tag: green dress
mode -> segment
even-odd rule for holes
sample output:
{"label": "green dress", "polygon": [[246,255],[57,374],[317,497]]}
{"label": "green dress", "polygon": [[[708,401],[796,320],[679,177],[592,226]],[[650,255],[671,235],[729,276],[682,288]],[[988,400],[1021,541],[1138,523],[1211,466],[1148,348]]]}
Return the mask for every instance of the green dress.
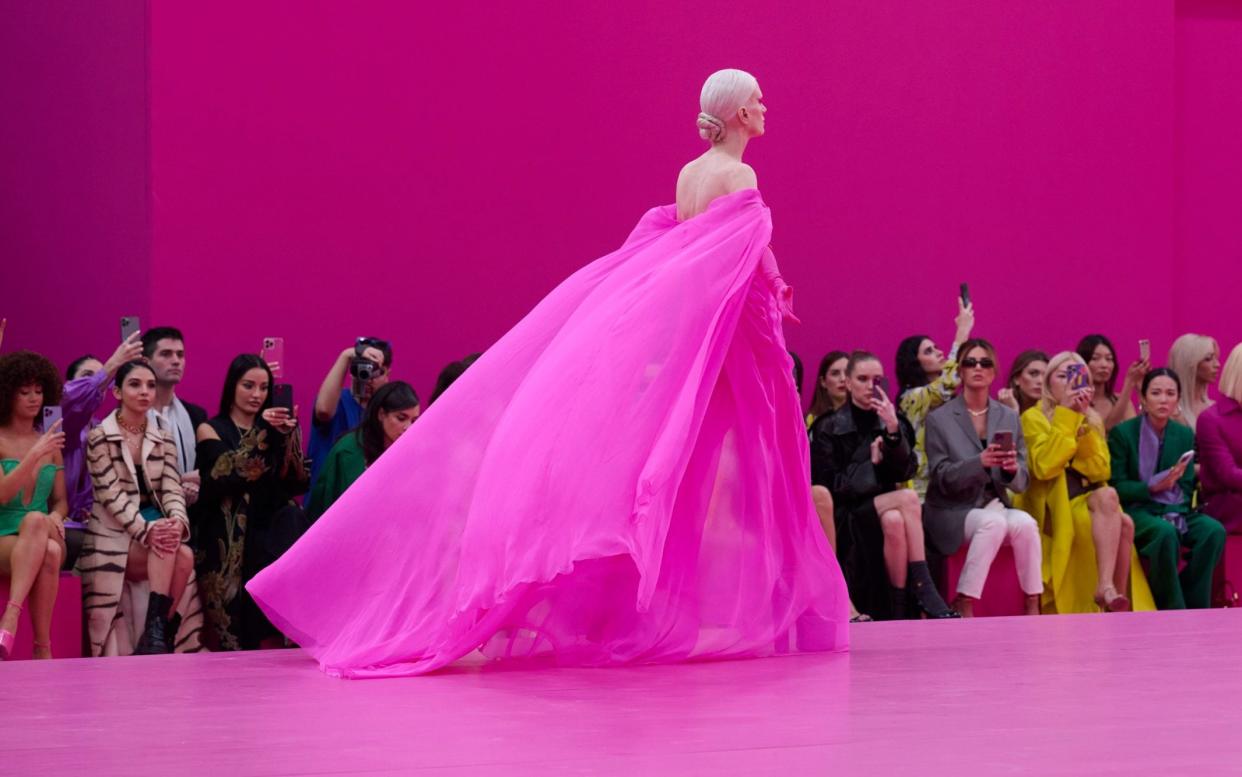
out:
{"label": "green dress", "polygon": [[[38,472],[33,497],[27,502],[23,493],[19,492],[12,500],[0,506],[0,536],[14,535],[19,532],[22,519],[30,512],[49,512],[49,500],[54,484],[56,473],[62,467],[49,463],[42,466]],[[20,459],[2,459],[0,465],[6,476],[20,465]]]}
{"label": "green dress", "polygon": [[308,518],[313,521],[323,514],[363,473],[367,466],[364,454],[356,433],[351,431],[342,437],[333,447],[319,473],[307,505]]}

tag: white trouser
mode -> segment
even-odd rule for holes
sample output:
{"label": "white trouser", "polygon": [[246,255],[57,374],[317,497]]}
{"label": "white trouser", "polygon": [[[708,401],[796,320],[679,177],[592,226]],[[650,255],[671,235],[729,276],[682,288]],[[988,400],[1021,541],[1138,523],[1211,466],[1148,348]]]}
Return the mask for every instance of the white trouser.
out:
{"label": "white trouser", "polygon": [[1008,543],[1012,546],[1020,587],[1026,595],[1042,594],[1041,547],[1039,527],[1033,517],[1020,510],[1006,508],[996,499],[985,507],[969,510],[964,523],[965,536],[969,544],[966,560],[957,585],[958,594],[977,599],[981,596],[989,570],[1002,544]]}

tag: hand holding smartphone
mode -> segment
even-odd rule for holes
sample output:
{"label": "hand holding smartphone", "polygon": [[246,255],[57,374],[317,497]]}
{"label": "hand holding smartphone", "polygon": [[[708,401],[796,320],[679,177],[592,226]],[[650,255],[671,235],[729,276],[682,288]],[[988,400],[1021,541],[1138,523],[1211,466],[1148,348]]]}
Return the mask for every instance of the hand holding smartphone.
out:
{"label": "hand holding smartphone", "polygon": [[272,386],[272,407],[286,409],[292,416],[293,410],[293,386],[290,384],[279,383]]}
{"label": "hand holding smartphone", "polygon": [[1189,450],[1180,456],[1177,463],[1183,466],[1189,466],[1194,459],[1195,455],[1194,450]]}
{"label": "hand holding smartphone", "polygon": [[140,321],[138,316],[124,316],[120,318],[121,340],[122,343],[126,342],[130,336],[141,331]]}
{"label": "hand holding smartphone", "polygon": [[971,307],[971,300],[968,283],[964,282],[960,284],[959,290],[961,302],[964,307]]}
{"label": "hand holding smartphone", "polygon": [[1151,353],[1150,350],[1150,341],[1147,339],[1140,339],[1138,342],[1139,348],[1140,360],[1150,362]]}
{"label": "hand holding smartphone", "polygon": [[63,420],[63,414],[61,406],[44,406],[42,414],[42,430],[45,434],[52,430],[54,425]]}
{"label": "hand holding smartphone", "polygon": [[992,436],[992,444],[996,446],[1001,452],[1009,453],[1015,450],[1015,442],[1013,432],[1008,430],[999,430]]}
{"label": "hand holding smartphone", "polygon": [[284,340],[280,337],[268,337],[263,340],[261,356],[268,365],[275,379],[283,378],[284,352]]}

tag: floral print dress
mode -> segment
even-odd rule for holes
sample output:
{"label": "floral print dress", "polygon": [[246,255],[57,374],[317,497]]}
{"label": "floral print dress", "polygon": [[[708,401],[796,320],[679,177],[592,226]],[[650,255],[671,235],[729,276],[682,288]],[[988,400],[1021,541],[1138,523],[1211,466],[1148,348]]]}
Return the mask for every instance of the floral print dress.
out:
{"label": "floral print dress", "polygon": [[227,416],[218,416],[208,422],[220,439],[199,441],[196,454],[202,476],[201,497],[192,512],[197,575],[204,602],[209,644],[220,650],[256,649],[261,641],[278,633],[262,614],[243,586],[288,545],[287,536],[305,526],[305,516],[293,498],[307,491],[309,481],[307,463],[301,449],[299,432],[287,436],[259,419],[251,429],[241,429]]}

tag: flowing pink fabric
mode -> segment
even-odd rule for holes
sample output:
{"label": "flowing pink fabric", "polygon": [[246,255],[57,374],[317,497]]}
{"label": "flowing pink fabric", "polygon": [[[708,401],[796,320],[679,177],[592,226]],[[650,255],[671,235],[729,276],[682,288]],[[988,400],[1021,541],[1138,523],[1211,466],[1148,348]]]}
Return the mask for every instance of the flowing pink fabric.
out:
{"label": "flowing pink fabric", "polygon": [[847,596],[840,570],[820,528],[810,497],[808,449],[776,298],[759,265],[771,234],[770,214],[757,190],[744,190],[715,200],[703,215],[678,223],[673,205],[649,210],[621,248],[574,273],[488,351],[346,492],[292,549],[249,582],[248,589],[273,622],[315,657],[329,674],[355,678],[411,675],[435,670],[479,648],[491,658],[544,658],[563,664],[602,665],[767,655],[802,650],[845,650],[848,630]]}

